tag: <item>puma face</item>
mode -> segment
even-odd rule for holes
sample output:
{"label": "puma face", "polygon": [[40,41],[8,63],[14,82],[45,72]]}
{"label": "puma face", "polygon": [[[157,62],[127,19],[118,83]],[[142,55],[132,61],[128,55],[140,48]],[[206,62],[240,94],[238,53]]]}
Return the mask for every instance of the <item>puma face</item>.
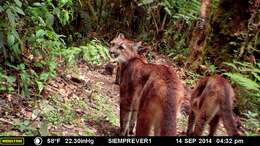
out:
{"label": "puma face", "polygon": [[119,34],[118,36],[113,39],[110,43],[111,43],[111,48],[110,46],[109,51],[111,55],[111,56],[114,60],[115,61],[120,63],[124,63],[131,59],[132,58],[138,55],[138,52],[142,50],[142,43],[140,42],[134,42],[126,39],[123,34]]}

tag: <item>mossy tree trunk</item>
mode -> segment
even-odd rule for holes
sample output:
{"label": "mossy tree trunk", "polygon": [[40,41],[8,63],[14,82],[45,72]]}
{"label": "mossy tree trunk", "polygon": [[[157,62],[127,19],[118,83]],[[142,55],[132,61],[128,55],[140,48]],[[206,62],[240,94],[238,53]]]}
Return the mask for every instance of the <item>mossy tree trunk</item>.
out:
{"label": "mossy tree trunk", "polygon": [[[243,48],[247,48],[248,44],[251,39],[250,33],[248,27],[250,23],[249,22],[252,17],[252,9],[258,10],[259,4],[259,0],[220,0],[217,11],[212,20],[211,26],[212,28],[211,33],[207,42],[206,47],[206,55],[211,62],[219,66],[223,61],[227,61],[242,56],[243,52]],[[257,6],[253,8],[252,5],[254,5],[257,4]]]}
{"label": "mossy tree trunk", "polygon": [[201,64],[203,57],[202,57],[204,50],[205,42],[208,30],[208,21],[210,10],[211,0],[201,0],[200,17],[200,19],[198,20],[196,25],[192,33],[192,37],[190,41],[190,46],[189,44],[190,51],[188,59],[187,66],[192,68],[193,69],[197,69],[199,65],[200,64]]}
{"label": "mossy tree trunk", "polygon": [[[218,66],[223,62],[231,60],[235,58],[239,58],[248,55],[252,55],[252,50],[256,49],[259,45],[256,40],[257,40],[259,33],[259,28],[260,24],[259,19],[260,19],[259,10],[260,0],[220,0],[215,14],[213,16],[208,25],[204,25],[200,30],[197,25],[194,31],[193,30],[192,38],[190,42],[190,53],[187,64],[193,69],[197,69],[198,67],[205,59]],[[208,9],[203,9],[203,4],[206,5],[202,0],[201,3],[201,11],[200,16],[208,21],[209,14]],[[205,12],[204,18],[202,14],[203,10]]]}

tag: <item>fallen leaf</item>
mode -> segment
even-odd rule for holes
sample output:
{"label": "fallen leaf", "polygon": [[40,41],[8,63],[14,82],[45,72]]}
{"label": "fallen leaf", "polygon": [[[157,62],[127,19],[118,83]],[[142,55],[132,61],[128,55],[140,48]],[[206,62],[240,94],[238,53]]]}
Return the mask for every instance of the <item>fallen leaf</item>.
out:
{"label": "fallen leaf", "polygon": [[43,136],[48,136],[49,135],[48,126],[48,122],[45,120],[41,122],[39,131],[42,137]]}

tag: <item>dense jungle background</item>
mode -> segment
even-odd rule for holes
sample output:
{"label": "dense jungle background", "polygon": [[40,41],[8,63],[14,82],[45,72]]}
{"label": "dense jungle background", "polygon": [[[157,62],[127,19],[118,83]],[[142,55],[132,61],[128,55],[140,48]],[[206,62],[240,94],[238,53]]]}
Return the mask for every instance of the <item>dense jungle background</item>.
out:
{"label": "dense jungle background", "polygon": [[[143,41],[149,48],[146,58],[151,63],[171,65],[177,72],[179,77],[191,88],[195,86],[197,80],[202,76],[221,74],[231,82],[236,94],[234,113],[239,116],[244,135],[260,135],[260,39],[259,35],[260,29],[260,0],[255,0],[0,0],[0,135],[80,135],[89,136],[116,135],[119,128],[119,86],[114,84],[115,74],[107,69],[111,57],[108,51],[109,43],[117,34],[122,33],[130,40]],[[183,113],[178,119],[178,134],[182,135],[186,131],[187,115]],[[218,130],[218,135],[227,135],[221,126]]]}

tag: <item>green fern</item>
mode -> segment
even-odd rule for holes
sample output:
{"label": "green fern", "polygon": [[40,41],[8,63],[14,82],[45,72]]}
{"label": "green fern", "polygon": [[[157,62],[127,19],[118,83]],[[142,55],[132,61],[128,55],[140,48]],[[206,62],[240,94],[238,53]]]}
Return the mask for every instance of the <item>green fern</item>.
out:
{"label": "green fern", "polygon": [[76,57],[78,55],[82,52],[81,48],[77,47],[68,47],[70,48],[61,49],[61,53],[63,56],[65,60],[66,65],[71,65],[75,63]]}
{"label": "green fern", "polygon": [[238,70],[237,66],[233,63],[227,62],[225,62],[222,64],[232,67],[232,69],[237,70]]}
{"label": "green fern", "polygon": [[160,4],[164,6],[166,12],[174,19],[182,19],[186,21],[186,23],[189,23],[193,21],[191,20],[196,20],[198,18],[198,14],[200,7],[200,1],[198,0],[185,1],[181,0],[175,0],[177,1],[169,0],[165,0]]}
{"label": "green fern", "polygon": [[258,130],[260,124],[259,117],[259,113],[255,113],[255,112],[248,111],[248,112],[242,114],[247,118],[242,118],[242,120],[243,126],[244,124],[247,129],[245,132],[246,135],[249,136],[256,136],[260,134],[260,132]]}
{"label": "green fern", "polygon": [[256,66],[255,66],[251,63],[246,62],[242,62],[234,60],[233,63],[228,62],[224,62],[223,64],[228,66],[231,67],[231,68],[234,72],[238,72],[244,75],[250,76],[248,77],[256,81],[260,81],[260,75],[259,77],[260,69]]}
{"label": "green fern", "polygon": [[85,45],[87,46],[80,46],[81,50],[82,48],[83,55],[83,59],[87,61],[91,64],[95,65],[99,65],[103,62],[109,59],[110,57],[107,47],[104,46],[100,41],[96,40],[93,40],[89,42]]}
{"label": "green fern", "polygon": [[238,65],[242,66],[243,67],[253,67],[253,64],[248,62],[242,62],[234,60],[233,62]]}
{"label": "green fern", "polygon": [[252,72],[252,75],[259,81],[260,81],[260,77],[256,72]]}
{"label": "green fern", "polygon": [[71,65],[75,63],[76,57],[79,56],[81,57],[91,65],[99,65],[110,58],[110,56],[107,47],[97,40],[91,40],[93,41],[89,41],[86,45],[77,47],[70,47],[65,49],[61,49],[61,53],[63,56],[67,65]]}
{"label": "green fern", "polygon": [[242,87],[247,88],[245,89],[259,91],[259,86],[260,88],[259,84],[258,84],[252,80],[239,73],[225,73],[223,74],[231,78],[232,82],[233,81]]}

